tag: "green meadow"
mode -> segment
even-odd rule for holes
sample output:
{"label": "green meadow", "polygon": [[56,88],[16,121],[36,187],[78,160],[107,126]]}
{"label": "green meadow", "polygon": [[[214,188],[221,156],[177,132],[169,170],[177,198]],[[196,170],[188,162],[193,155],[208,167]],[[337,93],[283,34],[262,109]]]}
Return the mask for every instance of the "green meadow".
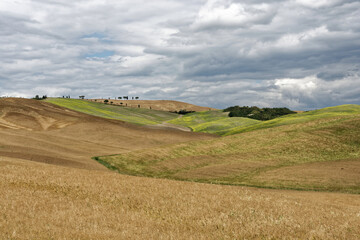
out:
{"label": "green meadow", "polygon": [[285,125],[310,122],[319,119],[324,119],[337,117],[340,118],[344,116],[347,116],[356,114],[360,114],[360,105],[350,104],[348,105],[344,105],[332,107],[325,108],[301,113],[287,115],[282,117],[277,118],[267,121],[259,121],[258,123],[251,126],[239,126],[232,129],[224,135],[230,135],[250,131]]}
{"label": "green meadow", "polygon": [[213,111],[197,112],[185,115],[184,117],[170,120],[169,123],[180,125],[191,128],[195,132],[205,132],[225,136],[250,131],[298,123],[303,123],[315,120],[356,114],[360,113],[360,105],[341,105],[343,106],[332,107],[300,113],[292,114],[266,121],[261,121],[248,118],[236,117],[229,118],[227,112],[217,111]]}
{"label": "green meadow", "polygon": [[69,109],[95,116],[106,118],[119,120],[128,122],[140,125],[153,125],[162,123],[162,122],[177,118],[180,115],[173,113],[168,112],[146,109],[125,107],[121,106],[117,106],[109,104],[100,103],[83,100],[58,98],[47,98],[46,101],[57,105],[63,107],[69,108]]}
{"label": "green meadow", "polygon": [[187,127],[191,128],[195,132],[202,132],[220,135],[224,135],[233,130],[239,127],[245,127],[253,125],[258,123],[261,121],[247,118],[232,118],[228,117],[228,113],[221,110],[217,111],[211,111],[197,112],[184,115],[182,118],[179,118],[168,121],[170,123]]}
{"label": "green meadow", "polygon": [[[230,135],[210,140],[185,143],[126,153],[118,155],[95,157],[98,161],[106,164],[111,169],[123,174],[210,183],[249,186],[269,188],[343,192],[350,193],[360,193],[360,105],[345,105],[286,116],[273,120],[240,127]],[[185,121],[192,122],[201,121],[194,119],[185,119]],[[203,119],[209,118],[204,112]]]}

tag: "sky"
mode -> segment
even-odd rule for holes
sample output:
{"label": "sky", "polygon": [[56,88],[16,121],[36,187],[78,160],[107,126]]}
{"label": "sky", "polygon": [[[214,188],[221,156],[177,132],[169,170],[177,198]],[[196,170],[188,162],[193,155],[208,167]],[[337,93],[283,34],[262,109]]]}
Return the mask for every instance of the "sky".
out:
{"label": "sky", "polygon": [[223,108],[234,105],[268,107],[288,107],[294,110],[307,110],[345,104],[360,104],[360,1],[350,0],[205,0],[78,0],[74,1],[52,0],[0,0],[0,96],[32,97],[37,94],[55,97],[69,95],[75,98],[82,94],[89,98],[103,98],[123,96],[137,96],[141,99],[162,99],[183,101],[204,106]]}

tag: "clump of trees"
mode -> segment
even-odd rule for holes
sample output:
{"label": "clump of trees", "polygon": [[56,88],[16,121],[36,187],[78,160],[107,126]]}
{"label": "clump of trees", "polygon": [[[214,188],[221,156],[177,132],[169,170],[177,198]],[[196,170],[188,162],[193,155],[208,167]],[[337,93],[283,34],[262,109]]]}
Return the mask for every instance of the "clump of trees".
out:
{"label": "clump of trees", "polygon": [[[128,100],[129,100],[129,96],[122,96],[124,97],[119,97],[116,99],[123,100],[121,99]],[[132,100],[135,100],[133,99],[137,100],[140,98],[138,97],[131,97]]]}
{"label": "clump of trees", "polygon": [[289,114],[292,114],[297,112],[292,111],[289,109],[284,107],[282,108],[261,108],[254,106],[250,107],[248,106],[239,107],[241,106],[234,106],[226,108],[222,111],[227,112],[229,112],[229,117],[245,117],[263,121],[272,119]]}
{"label": "clump of trees", "polygon": [[41,98],[39,95],[37,95],[32,99],[38,100],[42,100],[47,98],[47,95],[43,95]]}
{"label": "clump of trees", "polygon": [[196,112],[194,111],[188,111],[185,109],[181,109],[183,110],[176,111],[172,111],[172,113],[175,113],[185,115],[186,114]]}

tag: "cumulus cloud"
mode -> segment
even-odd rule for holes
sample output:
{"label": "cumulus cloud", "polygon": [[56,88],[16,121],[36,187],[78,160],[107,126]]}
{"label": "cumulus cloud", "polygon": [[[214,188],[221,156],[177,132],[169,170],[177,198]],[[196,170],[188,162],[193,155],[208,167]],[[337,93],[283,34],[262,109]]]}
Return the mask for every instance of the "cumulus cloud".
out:
{"label": "cumulus cloud", "polygon": [[309,109],[348,103],[360,103],[359,79],[360,71],[360,25],[360,1],[326,0],[313,1],[303,0],[274,0],[270,1],[256,0],[198,0],[194,1],[160,0],[154,2],[141,0],[125,1],[91,1],[23,0],[17,1],[1,0],[0,8],[0,95],[31,97],[36,94],[59,96],[65,95],[95,97],[113,97],[133,94],[145,99],[172,99],[221,108],[232,105],[285,106],[298,109]]}
{"label": "cumulus cloud", "polygon": [[200,29],[204,29],[220,27],[248,27],[252,25],[261,24],[268,24],[272,19],[275,15],[275,9],[268,4],[263,3],[259,4],[247,5],[241,3],[237,3],[229,1],[209,0],[200,10],[192,26],[196,30]]}

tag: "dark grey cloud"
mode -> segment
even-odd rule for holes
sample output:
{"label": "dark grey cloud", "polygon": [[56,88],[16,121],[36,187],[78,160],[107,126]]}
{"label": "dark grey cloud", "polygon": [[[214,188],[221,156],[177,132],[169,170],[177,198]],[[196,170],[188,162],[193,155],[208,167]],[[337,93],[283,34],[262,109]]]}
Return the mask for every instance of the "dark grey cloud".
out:
{"label": "dark grey cloud", "polygon": [[51,96],[74,95],[85,95],[89,97],[113,97],[132,94],[148,99],[170,99],[186,101],[220,108],[231,105],[285,106],[297,109],[308,109],[348,103],[360,104],[360,24],[360,1],[350,0],[270,0],[207,0],[189,1],[167,0],[147,1],[143,0],[125,1],[67,1],[51,0],[21,1],[1,0],[0,8],[0,95],[22,96],[30,97],[36,94],[46,94]]}

